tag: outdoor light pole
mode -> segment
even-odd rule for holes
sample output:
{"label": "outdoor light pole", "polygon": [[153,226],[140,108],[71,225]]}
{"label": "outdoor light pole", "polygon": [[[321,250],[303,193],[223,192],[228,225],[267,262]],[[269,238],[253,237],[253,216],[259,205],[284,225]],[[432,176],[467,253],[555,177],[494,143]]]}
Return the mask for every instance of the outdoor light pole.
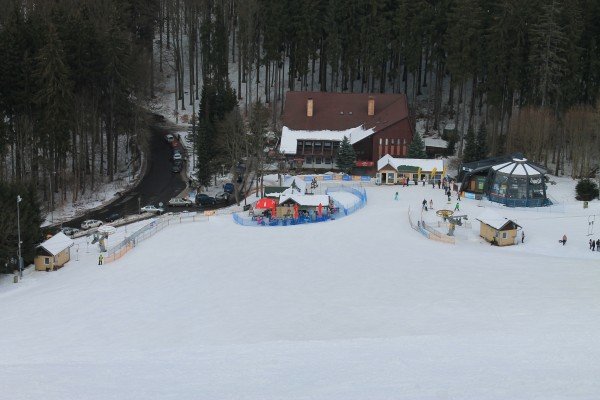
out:
{"label": "outdoor light pole", "polygon": [[19,275],[19,279],[23,278],[22,277],[22,266],[21,249],[20,228],[20,203],[22,199],[19,194],[16,199],[17,203],[17,212],[18,234],[18,253]]}

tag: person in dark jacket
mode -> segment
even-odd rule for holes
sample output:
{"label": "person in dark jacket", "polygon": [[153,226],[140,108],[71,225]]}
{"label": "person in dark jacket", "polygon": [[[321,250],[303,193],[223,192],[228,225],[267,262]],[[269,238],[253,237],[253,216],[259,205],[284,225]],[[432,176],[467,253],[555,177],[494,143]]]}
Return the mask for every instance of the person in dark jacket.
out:
{"label": "person in dark jacket", "polygon": [[599,238],[596,242],[596,251],[600,251],[600,240]]}
{"label": "person in dark jacket", "polygon": [[596,250],[596,242],[593,240],[591,240],[591,244],[592,244],[591,250],[594,251]]}
{"label": "person in dark jacket", "polygon": [[591,238],[589,241],[589,246],[590,250],[594,251],[592,249],[593,245],[592,245],[593,243],[595,247],[595,240],[594,242]]}
{"label": "person in dark jacket", "polygon": [[561,242],[563,246],[566,244],[567,238],[566,234],[564,234],[562,240],[559,240],[559,242]]}

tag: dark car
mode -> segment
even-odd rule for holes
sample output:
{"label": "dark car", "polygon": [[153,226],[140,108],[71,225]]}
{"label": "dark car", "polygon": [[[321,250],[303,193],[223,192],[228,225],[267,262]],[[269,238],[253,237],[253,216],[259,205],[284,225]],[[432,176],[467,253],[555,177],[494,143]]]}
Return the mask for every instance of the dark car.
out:
{"label": "dark car", "polygon": [[196,205],[214,205],[218,202],[217,201],[214,197],[209,196],[205,194],[197,194],[195,198],[195,201]]}
{"label": "dark car", "polygon": [[173,173],[177,173],[181,172],[183,168],[183,164],[182,160],[175,160],[171,168],[171,172]]}
{"label": "dark car", "polygon": [[223,190],[225,193],[232,194],[234,193],[234,187],[233,183],[225,183],[223,186]]}
{"label": "dark car", "polygon": [[121,215],[118,213],[114,213],[110,215],[105,219],[109,222],[113,222],[121,218]]}

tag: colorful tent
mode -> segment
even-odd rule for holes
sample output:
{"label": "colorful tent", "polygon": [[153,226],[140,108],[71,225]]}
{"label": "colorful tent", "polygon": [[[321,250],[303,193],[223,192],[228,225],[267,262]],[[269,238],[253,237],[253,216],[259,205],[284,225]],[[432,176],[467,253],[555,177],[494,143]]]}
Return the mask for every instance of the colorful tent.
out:
{"label": "colorful tent", "polygon": [[294,213],[293,215],[294,219],[298,219],[299,217],[299,208],[298,204],[294,204]]}
{"label": "colorful tent", "polygon": [[322,215],[323,207],[322,203],[319,203],[318,207],[317,208],[317,213],[320,218]]}
{"label": "colorful tent", "polygon": [[271,209],[277,206],[275,205],[277,204],[275,200],[270,198],[262,198],[257,201],[255,208],[260,209]]}

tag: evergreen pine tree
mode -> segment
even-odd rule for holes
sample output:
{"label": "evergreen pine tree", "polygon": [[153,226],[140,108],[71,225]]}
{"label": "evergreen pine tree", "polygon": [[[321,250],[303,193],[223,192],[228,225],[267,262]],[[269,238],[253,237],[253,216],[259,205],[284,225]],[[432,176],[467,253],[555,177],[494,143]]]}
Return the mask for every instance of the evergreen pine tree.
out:
{"label": "evergreen pine tree", "polygon": [[425,145],[419,133],[415,131],[415,133],[411,142],[408,149],[408,157],[413,158],[425,158],[427,157],[425,149]]}
{"label": "evergreen pine tree", "polygon": [[485,123],[482,123],[479,128],[477,133],[476,142],[476,156],[477,154],[476,160],[486,159],[488,153],[487,142],[487,132],[486,128]]}
{"label": "evergreen pine tree", "polygon": [[197,170],[196,177],[200,185],[204,186],[208,186],[211,182],[214,166],[212,162],[214,149],[213,141],[214,137],[214,126],[207,118],[201,118],[197,129],[196,148],[196,166]]}
{"label": "evergreen pine tree", "polygon": [[344,136],[339,149],[336,163],[339,169],[344,172],[349,174],[353,168],[355,164],[356,156],[355,151],[351,144],[346,136]]}
{"label": "evergreen pine tree", "polygon": [[463,154],[463,163],[467,163],[479,160],[478,159],[478,153],[477,142],[474,131],[473,127],[469,126],[465,140],[466,142]]}

